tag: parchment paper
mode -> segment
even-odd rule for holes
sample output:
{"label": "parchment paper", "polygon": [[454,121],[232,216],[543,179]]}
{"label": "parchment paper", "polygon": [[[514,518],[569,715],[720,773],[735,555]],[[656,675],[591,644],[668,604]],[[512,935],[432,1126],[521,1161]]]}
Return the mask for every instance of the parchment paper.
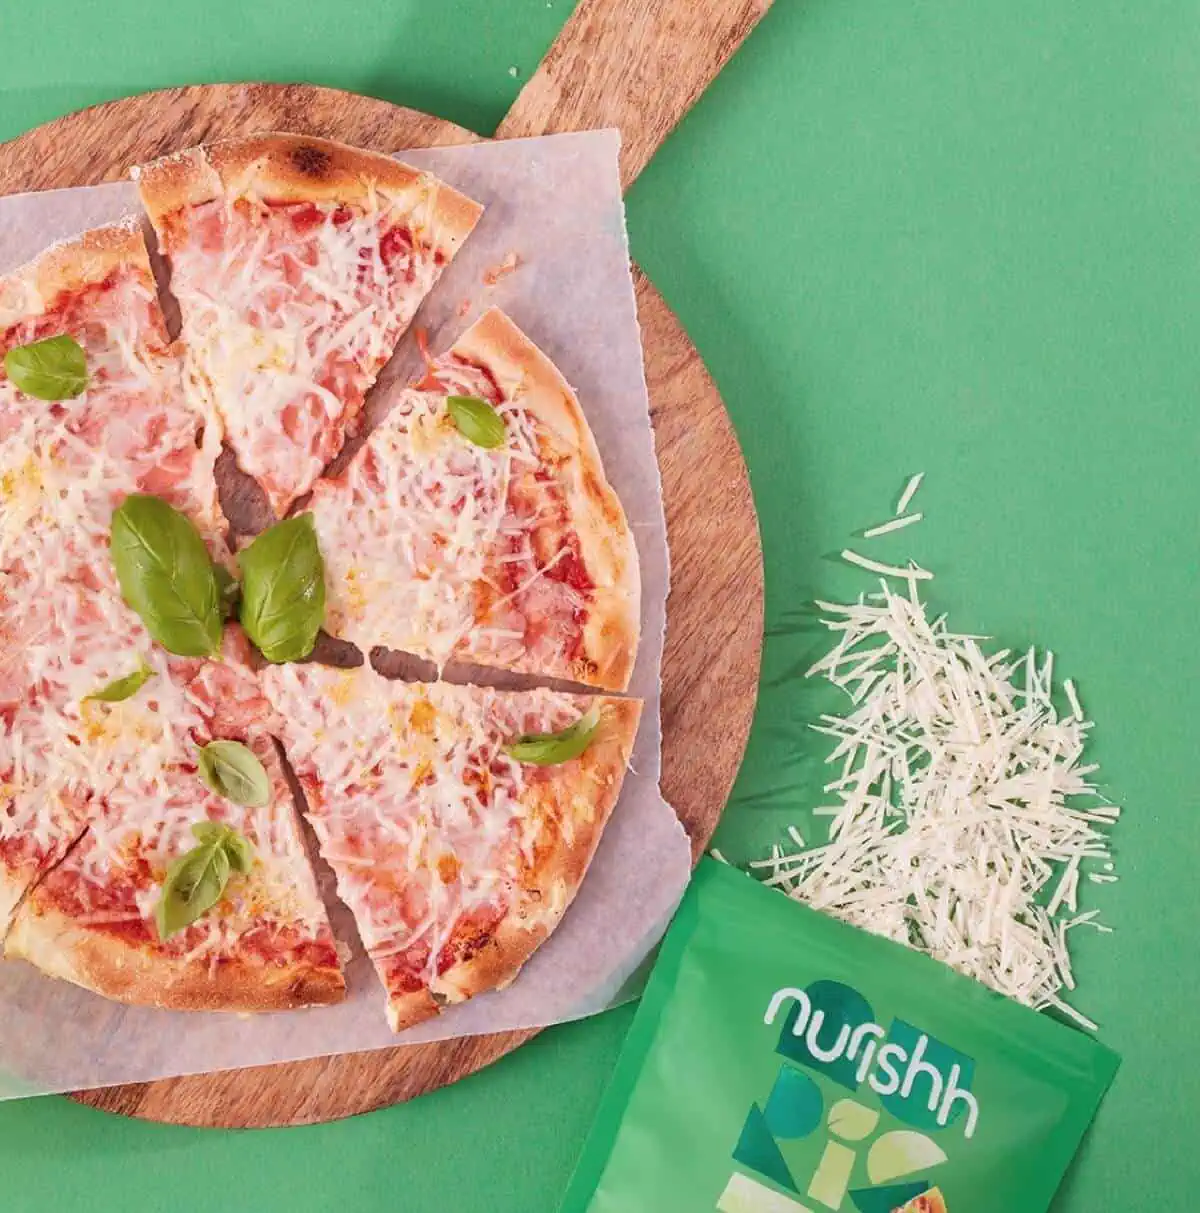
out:
{"label": "parchment paper", "polygon": [[[602,131],[492,144],[400,153],[403,159],[433,172],[488,206],[483,218],[416,320],[429,330],[431,348],[439,353],[489,305],[500,305],[547,352],[576,389],[636,536],[642,575],[642,639],[630,692],[647,701],[631,769],[588,876],[564,921],[508,990],[477,998],[397,1037],[385,1025],[383,991],[357,940],[349,913],[329,894],[335,933],[354,948],[347,1002],[335,1007],[259,1016],[170,1012],[124,1007],[44,976],[20,960],[0,963],[0,1098],[106,1085],[548,1024],[592,1014],[608,1005],[660,937],[690,876],[689,848],[683,830],[659,792],[660,750],[659,677],[669,571],[661,490],[649,414],[617,167],[618,135]],[[139,211],[135,188],[123,184],[0,198],[0,273],[33,257],[52,241]],[[409,341],[381,382],[400,382],[414,358]],[[490,287],[485,276],[513,253],[520,267]]]}

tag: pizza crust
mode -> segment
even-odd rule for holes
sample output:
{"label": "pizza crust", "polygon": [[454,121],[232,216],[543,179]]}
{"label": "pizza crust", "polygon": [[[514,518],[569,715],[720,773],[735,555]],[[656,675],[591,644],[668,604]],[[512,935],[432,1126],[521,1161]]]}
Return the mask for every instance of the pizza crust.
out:
{"label": "pizza crust", "polygon": [[145,241],[139,221],[131,220],[94,229],[53,245],[32,261],[0,280],[0,328],[54,310],[60,295],[103,282],[114,270],[131,269],[151,292],[156,290]]}
{"label": "pizza crust", "polygon": [[166,253],[172,252],[171,230],[164,220],[181,207],[202,204],[226,195],[282,202],[344,203],[358,205],[369,211],[388,208],[415,213],[428,200],[422,226],[434,249],[451,258],[479,219],[483,208],[435,177],[382,154],[323,139],[284,133],[265,134],[190,148],[132,170],[151,220],[164,242]]}
{"label": "pizza crust", "polygon": [[438,1002],[427,989],[389,995],[386,1010],[387,1019],[392,1031],[397,1033],[417,1025],[437,1016],[441,1009]]}
{"label": "pizza crust", "polygon": [[625,691],[632,674],[640,633],[640,574],[635,542],[620,502],[606,478],[594,437],[572,389],[553,363],[500,309],[490,309],[460,337],[449,353],[455,358],[487,370],[508,398],[519,402],[549,435],[550,448],[542,453],[553,460],[557,477],[565,492],[569,517],[579,541],[580,556],[595,589],[584,627],[583,646],[587,657],[575,673],[577,681],[606,690]]}
{"label": "pizza crust", "polygon": [[5,944],[5,957],[25,959],[44,972],[119,1002],[177,1010],[252,1012],[278,1011],[340,1002],[345,996],[345,979],[337,968],[293,963],[275,966],[223,959],[213,972],[205,959],[186,960],[79,926],[54,906],[45,902],[35,890],[18,911]]}
{"label": "pizza crust", "polygon": [[[602,698],[602,722],[596,739],[579,760],[578,787],[591,811],[587,818],[577,818],[569,835],[559,829],[552,850],[541,856],[523,884],[521,897],[506,915],[486,944],[472,956],[455,964],[430,983],[431,996],[439,1003],[453,1004],[511,984],[530,957],[558,925],[576,895],[596,851],[601,836],[618,799],[635,740],[642,709],[641,701]],[[601,789],[593,796],[587,795],[593,786]]]}

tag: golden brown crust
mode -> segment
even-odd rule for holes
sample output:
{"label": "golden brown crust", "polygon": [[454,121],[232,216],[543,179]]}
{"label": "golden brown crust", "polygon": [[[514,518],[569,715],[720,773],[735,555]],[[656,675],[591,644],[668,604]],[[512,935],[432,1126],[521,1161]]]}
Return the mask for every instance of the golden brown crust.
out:
{"label": "golden brown crust", "polygon": [[579,890],[619,795],[640,722],[642,703],[637,700],[601,697],[601,727],[594,741],[577,762],[573,788],[564,789],[561,784],[556,788],[560,804],[565,798],[571,815],[565,830],[560,823],[553,844],[522,883],[522,896],[496,928],[489,941],[469,958],[452,966],[430,985],[434,997],[451,1004],[509,985],[532,954],[552,934]]}
{"label": "golden brown crust", "polygon": [[314,137],[282,133],[268,133],[187,149],[133,170],[145,205],[160,236],[164,235],[164,218],[184,205],[199,205],[224,195],[282,202],[346,203],[370,210],[389,208],[412,214],[434,248],[451,258],[478,220],[483,208],[430,174],[419,171],[386,155]]}
{"label": "golden brown crust", "polygon": [[0,279],[0,329],[22,319],[52,311],[61,294],[104,282],[115,269],[130,268],[142,279],[149,290],[154,290],[154,281],[140,224],[132,220],[86,231],[80,235],[53,245],[31,262]]}
{"label": "golden brown crust", "polygon": [[506,396],[534,415],[549,438],[542,449],[565,493],[569,517],[579,542],[581,559],[595,588],[584,627],[583,646],[586,658],[574,675],[579,681],[606,690],[626,690],[633,671],[640,631],[640,573],[635,543],[620,502],[606,478],[594,437],[571,387],[546,355],[498,308],[490,309],[457,340],[450,354],[488,371]]}
{"label": "golden brown crust", "polygon": [[415,1026],[440,1014],[440,1006],[427,989],[421,990],[390,994],[386,1010],[388,1022],[393,1032],[399,1032]]}
{"label": "golden brown crust", "polygon": [[266,965],[237,960],[222,961],[212,972],[206,959],[186,960],[80,926],[34,891],[18,911],[5,944],[5,956],[26,959],[44,972],[120,1002],[178,1010],[257,1012],[284,1010],[340,1002],[345,994],[344,976],[337,968],[305,964]]}
{"label": "golden brown crust", "polygon": [[39,875],[39,867],[31,864],[24,864],[17,868],[7,866],[0,870],[0,939],[4,938],[8,931],[16,910],[29,889]]}

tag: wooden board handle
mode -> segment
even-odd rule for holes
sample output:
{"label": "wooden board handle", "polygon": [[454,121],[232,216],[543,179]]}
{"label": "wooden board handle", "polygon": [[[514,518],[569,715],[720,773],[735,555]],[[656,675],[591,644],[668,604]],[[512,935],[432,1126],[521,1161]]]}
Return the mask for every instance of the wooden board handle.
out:
{"label": "wooden board handle", "polygon": [[623,188],[627,188],[770,7],[774,0],[582,0],[496,132],[496,138],[511,138],[614,126],[622,133],[620,164]]}

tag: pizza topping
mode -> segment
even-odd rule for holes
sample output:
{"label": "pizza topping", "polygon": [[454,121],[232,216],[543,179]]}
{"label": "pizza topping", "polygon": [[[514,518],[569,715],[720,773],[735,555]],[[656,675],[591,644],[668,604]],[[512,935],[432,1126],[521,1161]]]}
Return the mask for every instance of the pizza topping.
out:
{"label": "pizza topping", "polygon": [[209,821],[193,824],[192,831],[199,844],[178,858],[167,872],[155,913],[155,919],[160,939],[164,941],[191,924],[217,904],[225,890],[233,870],[248,874],[253,864],[253,849],[244,837],[228,826]]}
{"label": "pizza topping", "polygon": [[275,663],[303,660],[311,653],[325,614],[325,590],[324,565],[311,513],[276,524],[257,537],[239,556],[243,575],[241,594],[240,620],[247,633],[268,661]]}
{"label": "pizza topping", "polygon": [[488,449],[494,449],[504,445],[506,433],[503,418],[487,401],[479,397],[452,395],[447,397],[446,403],[450,416],[461,434],[476,445]]}
{"label": "pizza topping", "polygon": [[[207,407],[219,411],[241,468],[259,480],[279,515],[309,488],[358,422],[366,393],[465,232],[446,233],[439,197],[453,193],[432,178],[417,175],[407,190],[372,189],[355,199],[294,202],[270,198],[271,184],[251,169],[212,200],[154,216],[171,260],[172,289],[180,303],[188,390]],[[143,183],[154,179],[154,166],[142,173]],[[457,200],[465,215],[471,204]]]}
{"label": "pizza topping", "polygon": [[593,706],[570,726],[557,732],[537,734],[527,734],[504,746],[504,752],[516,761],[541,766],[558,765],[580,757],[592,742],[600,723],[600,709],[598,704]]}
{"label": "pizza topping", "polygon": [[86,700],[114,703],[123,701],[132,697],[153,676],[154,671],[143,659],[139,659],[139,668],[132,673],[116,679],[112,681],[102,688],[85,697]]}
{"label": "pizza topping", "polygon": [[[310,664],[271,668],[263,683],[282,719],[284,744],[307,796],[309,815],[324,855],[337,874],[339,894],[355,913],[363,941],[391,990],[431,988],[450,999],[461,996],[442,977],[486,942],[497,923],[513,912],[529,930],[544,915],[554,922],[570,895],[565,889],[542,896],[539,883],[546,857],[573,840],[578,823],[595,811],[593,773],[581,763],[542,773],[506,753],[505,739],[532,734],[560,734],[579,723],[586,698],[544,690],[517,693],[443,684],[390,683],[367,667],[347,672]],[[538,890],[535,909],[525,895]],[[589,725],[597,712],[582,716]]]}
{"label": "pizza topping", "polygon": [[123,598],[137,613],[152,636],[170,652],[185,656],[209,656],[220,650],[222,626],[217,583],[210,556],[197,529],[186,516],[158,497],[133,493],[112,515],[111,552]]}
{"label": "pizza topping", "polygon": [[86,356],[78,342],[67,333],[36,341],[27,345],[10,348],[4,356],[5,371],[12,382],[24,394],[42,400],[56,402],[77,397],[87,388],[89,380]]}
{"label": "pizza topping", "polygon": [[197,762],[198,774],[211,790],[238,805],[249,807],[261,807],[268,803],[270,796],[270,783],[263,765],[254,753],[240,742],[233,740],[216,740],[200,748]]}
{"label": "pizza topping", "polygon": [[[612,586],[598,586],[585,560],[578,515],[569,495],[579,457],[538,411],[546,391],[534,390],[528,373],[504,365],[495,372],[455,353],[428,364],[420,389],[406,390],[339,478],[317,483],[310,507],[328,564],[329,632],[368,648],[377,645],[426,657],[441,667],[453,658],[577,681],[593,681],[598,671],[584,640],[595,601]],[[496,339],[510,342],[553,383],[541,355],[499,312],[489,312],[459,342],[469,350],[479,326],[500,327]]]}

